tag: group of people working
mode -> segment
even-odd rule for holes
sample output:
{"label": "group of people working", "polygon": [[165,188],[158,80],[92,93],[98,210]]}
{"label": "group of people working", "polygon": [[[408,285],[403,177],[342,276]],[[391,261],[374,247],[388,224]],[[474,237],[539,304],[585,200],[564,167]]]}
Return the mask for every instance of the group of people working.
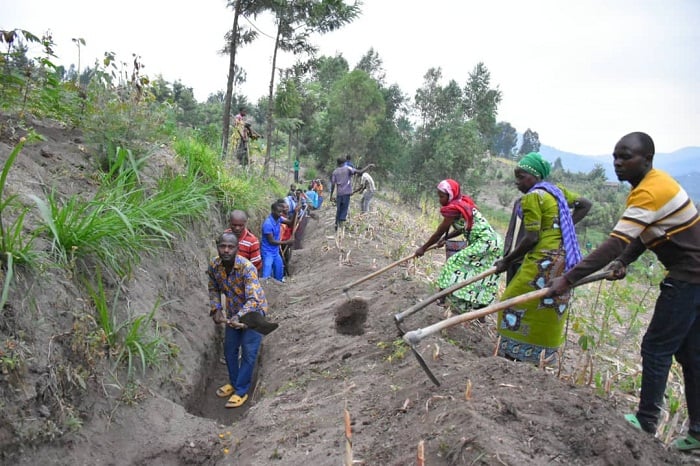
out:
{"label": "group of people working", "polygon": [[590,210],[592,202],[565,188],[546,181],[552,167],[539,153],[529,153],[521,159],[514,171],[516,188],[524,194],[515,204],[504,246],[498,233],[491,227],[470,198],[462,193],[458,182],[449,179],[438,183],[437,190],[443,220],[427,241],[414,252],[417,257],[423,255],[429,246],[462,234],[467,245],[448,259],[437,281],[438,286],[442,289],[467,280],[493,266],[495,273],[479,282],[468,285],[449,296],[449,304],[462,313],[489,305],[497,298],[496,275],[506,271],[506,285],[501,301],[532,291],[547,288],[545,298],[525,302],[499,311],[496,324],[499,337],[497,354],[508,359],[543,364],[555,362],[565,338],[564,328],[568,315],[568,304],[572,285],[582,278],[607,266],[614,280],[625,276],[627,266],[648,249],[655,253],[668,272],[662,283],[653,316],[642,341],[642,383],[639,406],[636,413],[624,417],[635,428],[651,433],[656,431],[673,356],[682,365],[689,418],[688,434],[676,440],[673,445],[680,450],[700,450],[700,223],[696,207],[678,182],[662,171],[653,168],[654,144],[650,136],[639,131],[625,135],[616,145],[613,154],[615,171],[619,180],[629,182],[632,187],[624,212],[606,241],[582,259],[574,227]]}
{"label": "group of people working", "polygon": [[[623,214],[606,240],[583,259],[574,226],[588,214],[592,202],[560,185],[546,181],[552,166],[537,152],[522,157],[514,171],[516,187],[523,195],[515,204],[504,242],[456,180],[445,179],[436,186],[443,221],[414,255],[421,257],[429,247],[463,236],[465,246],[449,257],[436,282],[442,290],[492,268],[496,272],[449,295],[445,304],[461,313],[489,306],[498,295],[497,274],[506,272],[506,286],[501,301],[547,287],[546,297],[500,310],[497,317],[498,355],[516,361],[546,364],[556,362],[564,337],[571,287],[580,279],[607,266],[614,279],[624,278],[627,266],[649,248],[667,269],[651,321],[642,340],[642,385],[638,412],[624,416],[631,426],[654,434],[658,421],[673,356],[682,365],[689,418],[688,434],[673,443],[678,450],[700,450],[700,223],[696,207],[678,182],[661,170],[653,168],[654,144],[649,134],[633,132],[620,139],[612,152],[617,178],[632,185]],[[209,263],[210,312],[216,323],[226,322],[225,350],[230,383],[218,388],[217,395],[229,398],[226,407],[236,407],[245,403],[261,335],[242,324],[239,319],[248,312],[266,313],[267,303],[257,275],[283,280],[283,262],[280,247],[294,242],[294,228],[304,201],[296,189],[293,198],[272,203],[270,216],[263,222],[261,252],[256,255],[254,237],[245,228],[244,214],[235,210],[231,215],[230,228],[217,239],[218,256]],[[346,222],[353,177],[365,173],[372,165],[357,170],[348,159],[339,158],[331,179],[331,199],[336,201],[335,229]],[[291,239],[281,239],[281,225],[292,226]],[[238,367],[238,348],[244,354]],[[226,296],[225,305],[221,301],[222,292]]]}
{"label": "group of people working", "polygon": [[[370,209],[370,202],[374,195],[376,188],[375,182],[371,176],[367,171],[375,165],[371,163],[361,169],[357,169],[352,162],[351,156],[347,155],[336,159],[337,167],[332,173],[331,180],[330,200],[336,204],[336,213],[334,227],[336,231],[344,225],[348,217],[351,196],[358,192],[362,193],[361,206],[361,211],[366,214]],[[355,177],[360,177],[359,187],[355,189],[353,181]]]}
{"label": "group of people working", "polygon": [[288,196],[272,203],[270,215],[263,221],[261,241],[247,229],[247,214],[241,210],[234,210],[229,215],[229,226],[217,239],[216,243],[218,255],[210,260],[207,271],[210,308],[210,314],[216,325],[225,325],[224,342],[224,358],[227,366],[229,382],[217,389],[217,396],[227,399],[225,408],[238,408],[247,401],[255,363],[263,335],[246,324],[246,319],[253,316],[249,313],[258,313],[264,317],[269,309],[261,280],[272,278],[281,282],[285,282],[285,270],[288,274],[292,245],[301,246],[305,221],[314,214],[310,212],[317,198],[311,200],[292,185]]}

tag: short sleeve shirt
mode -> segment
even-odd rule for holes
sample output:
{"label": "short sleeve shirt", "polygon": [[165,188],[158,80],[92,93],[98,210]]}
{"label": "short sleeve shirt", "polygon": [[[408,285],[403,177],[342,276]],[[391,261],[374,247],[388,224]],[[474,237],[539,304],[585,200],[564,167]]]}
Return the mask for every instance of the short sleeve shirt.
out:
{"label": "short sleeve shirt", "polygon": [[342,166],[335,169],[332,174],[331,179],[331,183],[336,184],[336,193],[338,196],[343,195],[352,195],[352,177],[356,170],[349,166]]}
{"label": "short sleeve shirt", "polygon": [[279,245],[272,244],[268,241],[267,236],[268,234],[272,234],[273,239],[280,241],[281,225],[281,217],[275,220],[271,213],[263,223],[262,227],[261,250],[264,253],[274,253],[279,250]]}

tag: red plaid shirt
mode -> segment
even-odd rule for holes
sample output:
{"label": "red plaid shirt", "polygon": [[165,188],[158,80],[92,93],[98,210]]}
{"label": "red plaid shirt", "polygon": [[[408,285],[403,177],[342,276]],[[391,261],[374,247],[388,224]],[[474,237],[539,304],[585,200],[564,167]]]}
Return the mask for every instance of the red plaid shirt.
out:
{"label": "red plaid shirt", "polygon": [[[243,234],[239,237],[238,250],[238,255],[249,260],[256,268],[259,272],[262,267],[262,261],[260,249],[260,244],[256,236],[251,233],[245,228]],[[224,231],[231,233],[233,231],[229,228]]]}

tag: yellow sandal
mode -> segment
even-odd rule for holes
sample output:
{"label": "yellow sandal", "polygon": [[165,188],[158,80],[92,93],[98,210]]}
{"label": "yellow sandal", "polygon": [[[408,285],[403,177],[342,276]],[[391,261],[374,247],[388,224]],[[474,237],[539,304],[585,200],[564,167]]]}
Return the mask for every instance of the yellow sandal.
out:
{"label": "yellow sandal", "polygon": [[234,395],[230,397],[225,406],[227,408],[236,408],[241,406],[246,402],[248,398],[247,394],[243,395],[242,397],[236,394],[234,394]]}
{"label": "yellow sandal", "polygon": [[234,392],[234,387],[230,384],[226,384],[218,388],[216,392],[217,396],[223,398],[231,396]]}

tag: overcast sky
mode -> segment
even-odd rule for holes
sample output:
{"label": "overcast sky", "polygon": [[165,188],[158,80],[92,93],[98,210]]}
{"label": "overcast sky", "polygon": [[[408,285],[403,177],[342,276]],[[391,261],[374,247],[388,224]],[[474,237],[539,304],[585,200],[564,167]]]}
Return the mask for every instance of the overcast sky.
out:
{"label": "overcast sky", "polygon": [[[412,99],[429,67],[441,67],[445,81],[454,80],[463,87],[475,65],[482,60],[491,73],[492,84],[504,94],[497,120],[510,122],[521,134],[529,127],[539,133],[541,142],[565,151],[589,155],[609,154],[618,138],[630,131],[647,131],[655,140],[658,152],[669,152],[687,146],[700,146],[700,0],[583,0],[576,2],[557,0],[365,0],[361,17],[347,27],[319,38],[322,55],[342,54],[352,67],[372,46],[383,61],[388,84],[396,83]],[[106,51],[114,51],[120,61],[130,62],[132,53],[140,55],[147,75],[162,74],[167,81],[181,80],[201,101],[215,91],[225,89],[228,59],[217,53],[224,46],[224,35],[232,26],[233,14],[224,0],[123,0],[116,2],[93,0],[0,0],[0,29],[24,28],[39,36],[50,28],[61,64],[77,63],[77,48],[70,38],[82,38],[87,42],[81,53],[81,66],[90,65]],[[248,74],[248,81],[239,91],[254,102],[267,92],[273,40],[262,34],[255,45],[243,50],[238,61]],[[274,36],[273,26],[261,17],[256,24],[263,33]],[[287,67],[294,59],[283,55],[277,64]]]}

